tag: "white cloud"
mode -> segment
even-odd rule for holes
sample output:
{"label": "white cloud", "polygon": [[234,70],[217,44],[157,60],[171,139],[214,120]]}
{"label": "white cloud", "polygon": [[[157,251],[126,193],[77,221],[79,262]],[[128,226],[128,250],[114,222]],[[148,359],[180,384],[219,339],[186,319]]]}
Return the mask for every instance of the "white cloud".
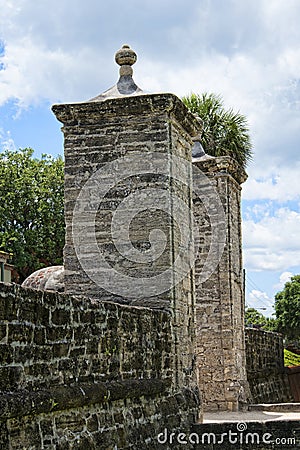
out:
{"label": "white cloud", "polygon": [[13,151],[11,150],[16,150],[16,147],[14,141],[11,136],[10,131],[6,131],[1,128],[0,129],[0,149],[3,150],[8,150]]}
{"label": "white cloud", "polygon": [[266,292],[261,291],[257,289],[252,289],[248,294],[246,300],[247,306],[253,308],[257,310],[265,316],[270,316],[272,315],[274,311],[273,307],[274,303],[274,299],[270,298]]}
{"label": "white cloud", "polygon": [[291,278],[294,274],[293,273],[288,271],[285,271],[281,273],[279,277],[279,283],[277,283],[274,285],[274,289],[278,290],[282,290],[287,282],[291,280]]}
{"label": "white cloud", "polygon": [[285,283],[289,281],[290,281],[290,280],[293,275],[293,273],[291,272],[283,272],[280,276],[280,283],[281,287],[284,287]]}
{"label": "white cloud", "polygon": [[260,221],[256,222],[248,218],[243,223],[244,261],[248,270],[258,271],[262,270],[283,271],[300,265],[300,236],[299,232],[300,226],[300,213],[286,208],[280,208],[275,211],[275,215],[271,215],[266,214]]}
{"label": "white cloud", "polygon": [[[28,38],[24,38],[17,43],[8,46],[3,59],[5,70],[0,71],[0,81],[2,88],[0,91],[0,104],[4,104],[8,100],[13,98],[19,103],[20,107],[25,107],[31,104],[37,103],[43,99],[49,99],[53,102],[60,101],[83,101],[93,96],[94,92],[90,91],[90,81],[95,79],[97,75],[101,78],[101,73],[104,69],[103,61],[98,59],[99,65],[96,70],[92,62],[95,55],[87,48],[80,48],[75,54],[67,53],[60,49],[53,51],[42,47]],[[79,61],[85,62],[90,61],[89,65],[79,63]],[[80,98],[76,97],[79,95],[83,96]]]}
{"label": "white cloud", "polygon": [[282,290],[286,282],[290,281],[291,278],[294,274],[288,271],[283,271],[279,276],[279,281],[272,286],[265,286],[264,284],[264,289],[267,289],[269,292],[264,291],[259,289],[248,275],[246,278],[246,301],[247,307],[251,307],[256,309],[260,312],[265,316],[271,317],[274,312],[275,295],[278,291]]}
{"label": "white cloud", "polygon": [[300,162],[296,160],[291,167],[279,167],[275,168],[271,166],[265,168],[265,174],[257,179],[254,172],[249,178],[243,187],[243,200],[271,200],[281,202],[283,202],[300,199],[300,188],[299,184]]}
{"label": "white cloud", "polygon": [[255,289],[253,289],[249,294],[249,299],[254,302],[262,302],[265,306],[270,306],[271,303],[272,305],[273,300],[269,298],[267,294],[265,292]]}

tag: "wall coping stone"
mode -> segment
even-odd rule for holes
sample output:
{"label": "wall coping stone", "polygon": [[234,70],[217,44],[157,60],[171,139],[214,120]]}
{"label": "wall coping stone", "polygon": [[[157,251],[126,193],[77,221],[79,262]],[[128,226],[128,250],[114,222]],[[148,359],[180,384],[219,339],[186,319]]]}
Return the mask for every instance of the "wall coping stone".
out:
{"label": "wall coping stone", "polygon": [[249,326],[245,327],[245,333],[251,332],[263,335],[272,335],[280,337],[284,336],[281,333],[272,331],[266,330],[260,328],[250,327]]}
{"label": "wall coping stone", "polygon": [[226,176],[230,175],[240,184],[244,183],[247,180],[248,176],[244,169],[240,165],[236,160],[229,156],[218,156],[220,157],[204,158],[193,159],[193,163],[202,171],[207,174],[215,174],[215,176]]}
{"label": "wall coping stone", "polygon": [[188,110],[188,109],[176,95],[168,93],[159,94],[139,95],[131,97],[126,97],[110,99],[100,102],[89,102],[62,104],[57,104],[52,106],[52,110],[56,116],[56,118],[66,126],[91,125],[99,123],[109,117],[118,116],[116,117],[124,116],[137,115],[141,116],[159,114],[173,114],[175,118],[189,135],[195,136],[202,132],[202,120],[198,118]]}
{"label": "wall coping stone", "polygon": [[100,404],[127,398],[137,398],[142,396],[151,397],[164,393],[171,384],[171,380],[151,379],[130,379],[124,380],[107,382],[87,383],[78,383],[70,385],[58,386],[43,390],[34,391],[24,390],[19,390],[0,393],[0,420],[3,420],[35,414],[47,413],[66,410],[94,404]]}

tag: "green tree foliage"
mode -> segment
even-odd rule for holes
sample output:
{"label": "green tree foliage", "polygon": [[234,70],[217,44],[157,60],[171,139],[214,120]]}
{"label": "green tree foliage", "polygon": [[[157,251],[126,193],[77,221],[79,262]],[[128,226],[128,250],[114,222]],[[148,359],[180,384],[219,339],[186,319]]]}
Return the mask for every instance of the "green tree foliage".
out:
{"label": "green tree foliage", "polygon": [[226,110],[221,97],[215,94],[204,93],[199,95],[193,93],[189,96],[183,97],[182,100],[187,107],[195,114],[199,116],[203,121],[203,131],[201,141],[203,147],[206,153],[212,156],[232,156],[242,167],[246,167],[252,158],[252,148],[247,121],[246,117],[238,112],[237,113],[230,109]]}
{"label": "green tree foliage", "polygon": [[275,309],[278,325],[278,331],[282,333],[288,341],[300,341],[300,275],[292,276],[291,281],[286,283],[283,290],[279,292],[275,295]]}
{"label": "green tree foliage", "polygon": [[33,149],[27,148],[17,151],[6,151],[0,154],[0,191],[1,195],[0,212],[0,250],[13,253],[13,262],[22,282],[30,273],[40,268],[51,265],[61,264],[65,233],[63,208],[64,196],[64,164],[62,158],[54,158],[48,155],[43,155],[41,159],[33,158]]}
{"label": "green tree foliage", "polygon": [[265,317],[265,316],[254,308],[247,308],[245,312],[245,322],[246,326],[250,326],[252,325],[257,326],[267,331],[277,331],[277,323],[276,319],[272,318]]}
{"label": "green tree foliage", "polygon": [[266,324],[266,320],[265,316],[254,308],[247,308],[245,312],[245,321],[247,326],[252,325],[257,325],[262,326]]}

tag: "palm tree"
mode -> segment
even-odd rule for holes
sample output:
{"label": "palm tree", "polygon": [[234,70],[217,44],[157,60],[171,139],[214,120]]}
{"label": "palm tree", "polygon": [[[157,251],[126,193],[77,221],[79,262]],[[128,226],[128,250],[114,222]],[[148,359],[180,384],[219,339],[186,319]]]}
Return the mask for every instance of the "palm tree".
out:
{"label": "palm tree", "polygon": [[241,166],[245,168],[252,158],[252,147],[250,139],[248,125],[246,117],[238,112],[236,114],[232,109],[226,110],[224,107],[222,98],[219,95],[206,93],[199,95],[192,93],[191,95],[182,98],[183,103],[195,114],[199,116],[203,121],[203,131],[201,141],[203,147],[206,153],[212,156],[230,156],[236,160]]}

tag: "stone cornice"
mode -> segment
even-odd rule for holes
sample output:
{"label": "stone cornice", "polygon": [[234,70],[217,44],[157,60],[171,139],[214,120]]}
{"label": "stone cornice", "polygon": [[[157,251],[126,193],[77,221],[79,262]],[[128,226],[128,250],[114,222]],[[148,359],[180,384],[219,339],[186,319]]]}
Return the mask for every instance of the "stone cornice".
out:
{"label": "stone cornice", "polygon": [[108,99],[100,102],[87,102],[81,103],[59,104],[53,105],[52,109],[57,119],[66,126],[91,125],[99,123],[107,118],[127,116],[140,116],[160,114],[168,114],[173,116],[181,125],[189,135],[193,137],[201,133],[202,127],[202,121],[194,116],[177,96],[173,94],[164,93],[160,94],[138,95],[112,99]]}
{"label": "stone cornice", "polygon": [[244,183],[247,180],[248,176],[244,169],[239,165],[237,161],[232,158],[228,156],[219,156],[221,157],[204,158],[194,159],[193,162],[200,170],[207,174],[213,174],[222,176],[227,175],[231,176],[240,184]]}

